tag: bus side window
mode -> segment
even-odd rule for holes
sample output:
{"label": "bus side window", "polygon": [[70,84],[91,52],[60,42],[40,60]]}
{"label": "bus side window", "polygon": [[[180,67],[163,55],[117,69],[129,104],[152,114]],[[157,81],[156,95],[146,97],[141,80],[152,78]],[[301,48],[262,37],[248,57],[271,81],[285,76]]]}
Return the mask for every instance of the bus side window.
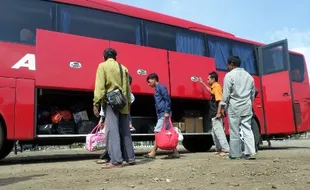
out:
{"label": "bus side window", "polygon": [[290,66],[291,80],[294,82],[303,82],[304,78],[305,70],[304,59],[302,55],[298,55],[290,53],[289,55],[290,59]]}
{"label": "bus side window", "polygon": [[287,70],[287,68],[283,59],[284,59],[284,55],[282,50],[279,46],[275,48],[263,50],[263,74],[269,74],[283,71]]}
{"label": "bus side window", "polygon": [[147,46],[155,48],[168,50],[172,51],[176,51],[176,42],[175,44],[176,38],[176,32],[177,32],[176,28],[164,24],[146,21],[144,23],[145,29],[144,44]]}
{"label": "bus side window", "polygon": [[209,36],[207,42],[208,44],[209,56],[215,59],[216,65],[217,70],[227,70],[227,61],[231,54],[230,45],[229,41],[223,38],[215,37],[213,37]]}
{"label": "bus side window", "polygon": [[123,42],[132,44],[141,45],[141,21],[138,19],[114,13],[111,13],[99,10],[94,9],[62,4],[58,4],[59,6],[59,24],[60,22],[59,30],[60,32],[102,39]]}
{"label": "bus side window", "polygon": [[15,42],[25,44],[34,45],[35,43],[36,29],[53,30],[53,18],[55,7],[55,3],[43,1],[31,0],[12,0],[1,2],[0,11],[0,24],[1,28],[0,33],[0,40],[8,42]]}
{"label": "bus side window", "polygon": [[206,56],[205,43],[203,34],[176,27],[158,23],[153,22],[145,21],[145,45],[151,47],[163,49],[190,54],[202,56]]}
{"label": "bus side window", "polygon": [[241,60],[241,67],[251,74],[256,75],[258,74],[258,70],[254,54],[254,47],[253,45],[239,42],[232,42],[232,54],[235,56],[239,56]]}

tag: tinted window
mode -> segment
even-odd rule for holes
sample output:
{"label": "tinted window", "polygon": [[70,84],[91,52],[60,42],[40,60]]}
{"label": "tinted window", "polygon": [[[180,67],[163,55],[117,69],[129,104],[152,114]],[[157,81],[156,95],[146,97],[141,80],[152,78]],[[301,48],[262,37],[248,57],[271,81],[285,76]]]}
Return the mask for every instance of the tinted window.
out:
{"label": "tinted window", "polygon": [[109,40],[122,42],[141,45],[140,34],[140,20],[117,14],[102,11],[98,10],[68,5],[59,5],[59,20],[60,18],[59,24],[60,24],[59,28],[61,32],[78,35]]}
{"label": "tinted window", "polygon": [[280,45],[279,47],[277,47],[269,49],[263,49],[263,74],[268,74],[282,71],[287,70],[287,67],[284,60],[285,57],[283,53],[282,48]]}
{"label": "tinted window", "polygon": [[297,82],[302,82],[304,79],[304,74],[305,70],[304,59],[302,55],[290,54],[290,63],[291,77],[292,81]]}
{"label": "tinted window", "polygon": [[184,29],[163,24],[145,21],[145,45],[151,47],[168,50],[191,54],[205,56],[206,54],[204,42],[204,38],[203,34],[198,33]]}
{"label": "tinted window", "polygon": [[176,32],[176,51],[179,52],[197,55],[203,56],[207,55],[206,54],[204,39],[204,35],[189,31],[183,31],[181,30]]}
{"label": "tinted window", "polygon": [[254,45],[244,43],[236,42],[232,42],[232,54],[235,56],[239,56],[241,60],[241,67],[245,69],[248,72],[255,75],[258,74],[258,68],[257,70],[256,60],[254,54]]}
{"label": "tinted window", "polygon": [[176,29],[173,27],[163,24],[156,23],[150,22],[145,22],[145,45],[148,46],[156,48],[169,50],[174,51],[176,51]]}
{"label": "tinted window", "polygon": [[216,63],[216,68],[220,70],[227,70],[227,61],[230,56],[230,44],[228,40],[222,38],[214,37],[208,37],[208,44],[209,56],[214,58]]}
{"label": "tinted window", "polygon": [[0,33],[0,40],[11,42],[15,42],[27,44],[35,44],[36,30],[37,28],[41,29],[52,30],[53,28],[53,16],[54,4],[49,2],[44,1],[32,0],[10,0],[8,1],[2,1],[0,8],[0,24],[1,28]]}

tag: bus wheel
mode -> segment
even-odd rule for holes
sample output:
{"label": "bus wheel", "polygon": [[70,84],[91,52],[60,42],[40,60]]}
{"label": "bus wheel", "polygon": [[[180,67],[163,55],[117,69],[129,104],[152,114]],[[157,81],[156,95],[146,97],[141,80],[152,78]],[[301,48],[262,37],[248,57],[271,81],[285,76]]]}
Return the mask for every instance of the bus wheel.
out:
{"label": "bus wheel", "polygon": [[255,141],[255,145],[256,151],[257,153],[260,144],[261,138],[261,136],[259,126],[256,120],[253,118],[252,121],[252,127],[251,125]]}
{"label": "bus wheel", "polygon": [[0,122],[0,160],[1,160],[7,156],[8,155],[9,155],[12,150],[14,146],[14,142],[12,141],[7,140],[6,137],[5,132],[3,128],[3,126]]}
{"label": "bus wheel", "polygon": [[188,136],[184,135],[184,138],[182,143],[185,149],[190,152],[205,152],[209,150],[210,150],[213,145],[212,135],[211,137],[211,135],[205,136],[206,135],[200,136],[197,135],[193,136]]}

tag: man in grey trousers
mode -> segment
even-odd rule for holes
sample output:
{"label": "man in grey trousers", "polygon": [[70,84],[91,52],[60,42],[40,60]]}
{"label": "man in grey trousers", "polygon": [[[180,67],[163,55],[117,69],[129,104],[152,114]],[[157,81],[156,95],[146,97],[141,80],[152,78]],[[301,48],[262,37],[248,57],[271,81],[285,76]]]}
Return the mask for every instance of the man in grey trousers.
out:
{"label": "man in grey trousers", "polygon": [[[129,165],[135,164],[135,157],[133,144],[129,127],[128,115],[129,113],[131,102],[130,90],[129,81],[129,76],[127,68],[116,61],[117,52],[113,48],[109,48],[104,51],[104,62],[99,64],[97,71],[95,84],[94,97],[94,106],[93,110],[95,115],[99,118],[99,110],[98,112],[100,106],[105,107],[106,125],[108,126],[106,129],[106,144],[109,155],[111,160],[108,164],[104,164],[102,168],[111,168],[122,167],[123,158]],[[126,99],[126,105],[119,109],[112,108],[105,98],[107,94],[115,89],[119,89]]]}
{"label": "man in grey trousers", "polygon": [[[228,60],[228,66],[229,72],[225,75],[224,79],[223,90],[223,97],[221,103],[221,105],[226,107],[228,114],[228,118],[230,130],[230,159],[238,159],[242,158],[249,159],[255,159],[255,145],[253,132],[251,128],[251,121],[253,113],[252,110],[252,106],[255,96],[255,91],[254,80],[252,76],[241,67],[241,61],[239,56],[231,56]],[[242,133],[244,140],[244,151],[242,155],[242,146],[240,136],[240,132]]]}
{"label": "man in grey trousers", "polygon": [[220,84],[218,82],[218,74],[215,72],[210,72],[207,81],[210,86],[209,88],[202,80],[202,78],[199,78],[199,82],[204,86],[211,95],[211,98],[209,102],[209,114],[212,126],[212,132],[211,132],[215,146],[216,151],[216,155],[223,156],[224,156],[228,155],[229,151],[229,144],[228,144],[224,130],[223,121],[222,119],[224,115],[222,111],[221,107],[219,104],[222,99],[222,88]]}

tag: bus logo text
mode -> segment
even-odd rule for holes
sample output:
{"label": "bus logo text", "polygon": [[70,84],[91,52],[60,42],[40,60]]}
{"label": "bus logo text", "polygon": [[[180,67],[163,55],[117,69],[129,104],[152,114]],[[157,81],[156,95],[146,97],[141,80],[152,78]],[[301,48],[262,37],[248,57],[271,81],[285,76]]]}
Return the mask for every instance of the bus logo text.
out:
{"label": "bus logo text", "polygon": [[35,71],[36,69],[35,54],[27,54],[23,57],[16,63],[10,68],[15,69],[20,69],[21,67],[25,67],[29,69],[30,70]]}

